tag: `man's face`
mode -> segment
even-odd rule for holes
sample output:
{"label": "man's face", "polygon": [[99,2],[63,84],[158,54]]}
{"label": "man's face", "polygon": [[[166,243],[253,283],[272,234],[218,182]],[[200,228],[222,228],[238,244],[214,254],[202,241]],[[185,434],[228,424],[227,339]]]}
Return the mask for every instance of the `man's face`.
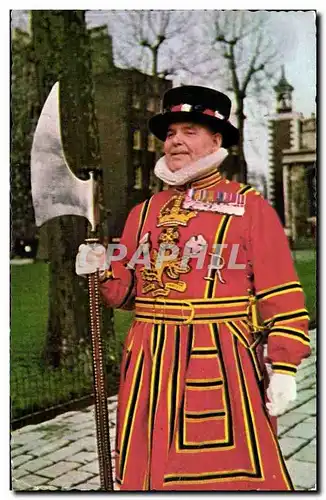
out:
{"label": "man's face", "polygon": [[181,169],[185,166],[195,161],[216,151],[221,147],[222,137],[219,133],[214,134],[206,127],[201,125],[188,122],[174,123],[169,126],[164,146],[165,158],[168,168],[173,172]]}

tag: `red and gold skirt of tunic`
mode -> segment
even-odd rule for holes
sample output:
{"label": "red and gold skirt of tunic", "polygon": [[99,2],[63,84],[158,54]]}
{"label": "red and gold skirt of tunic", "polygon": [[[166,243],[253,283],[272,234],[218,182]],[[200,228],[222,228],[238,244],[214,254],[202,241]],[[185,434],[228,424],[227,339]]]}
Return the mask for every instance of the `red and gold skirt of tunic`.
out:
{"label": "red and gold skirt of tunic", "polygon": [[157,307],[154,313],[149,300],[136,299],[136,311],[135,320],[126,339],[122,361],[117,423],[116,481],[121,490],[156,490],[161,491],[176,490],[236,490],[273,491],[292,490],[293,487],[281,454],[274,428],[265,408],[262,366],[259,352],[250,346],[253,342],[246,323],[246,311],[206,307],[203,300],[194,306],[185,304],[185,313],[180,316],[180,301],[170,301],[170,309],[165,308],[163,313]]}

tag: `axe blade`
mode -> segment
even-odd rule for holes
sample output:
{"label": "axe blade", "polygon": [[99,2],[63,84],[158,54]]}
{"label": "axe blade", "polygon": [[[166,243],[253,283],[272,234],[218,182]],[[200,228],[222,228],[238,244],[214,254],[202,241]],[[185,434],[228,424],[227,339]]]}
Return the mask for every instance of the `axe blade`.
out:
{"label": "axe blade", "polygon": [[86,217],[91,225],[91,230],[95,232],[97,221],[95,217],[95,182],[91,172],[89,180],[84,181],[75,176],[69,167],[63,149],[60,122],[59,91],[59,82],[56,82],[49,93],[40,115],[34,135],[31,153],[31,179],[32,195],[36,225],[40,226],[52,218],[65,215],[76,215]]}

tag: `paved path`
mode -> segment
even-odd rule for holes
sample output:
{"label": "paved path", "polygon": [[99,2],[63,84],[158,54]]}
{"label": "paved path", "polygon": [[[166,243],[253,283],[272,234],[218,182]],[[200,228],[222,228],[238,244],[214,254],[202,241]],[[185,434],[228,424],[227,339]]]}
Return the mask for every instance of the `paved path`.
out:
{"label": "paved path", "polygon": [[[12,433],[12,486],[15,491],[58,490],[99,490],[99,470],[96,451],[94,407],[90,406],[83,411],[72,411],[40,424],[27,426]],[[316,481],[316,363],[316,330],[310,332],[313,349],[312,355],[302,363],[297,375],[298,389],[298,397],[286,414],[279,418],[279,433],[280,443],[288,468],[296,489],[301,490],[315,489]],[[110,437],[113,450],[115,435],[115,414],[117,401],[116,396],[109,399]]]}

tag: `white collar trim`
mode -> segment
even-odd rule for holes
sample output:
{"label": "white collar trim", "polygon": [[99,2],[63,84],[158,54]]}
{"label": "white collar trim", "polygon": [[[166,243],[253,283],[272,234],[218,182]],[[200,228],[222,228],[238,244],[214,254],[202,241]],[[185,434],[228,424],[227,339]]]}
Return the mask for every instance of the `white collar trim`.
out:
{"label": "white collar trim", "polygon": [[171,186],[180,186],[204,174],[213,168],[219,166],[228,155],[228,151],[221,147],[219,150],[185,166],[176,172],[172,172],[168,167],[165,160],[165,156],[161,157],[157,162],[154,169],[155,175],[161,180]]}

